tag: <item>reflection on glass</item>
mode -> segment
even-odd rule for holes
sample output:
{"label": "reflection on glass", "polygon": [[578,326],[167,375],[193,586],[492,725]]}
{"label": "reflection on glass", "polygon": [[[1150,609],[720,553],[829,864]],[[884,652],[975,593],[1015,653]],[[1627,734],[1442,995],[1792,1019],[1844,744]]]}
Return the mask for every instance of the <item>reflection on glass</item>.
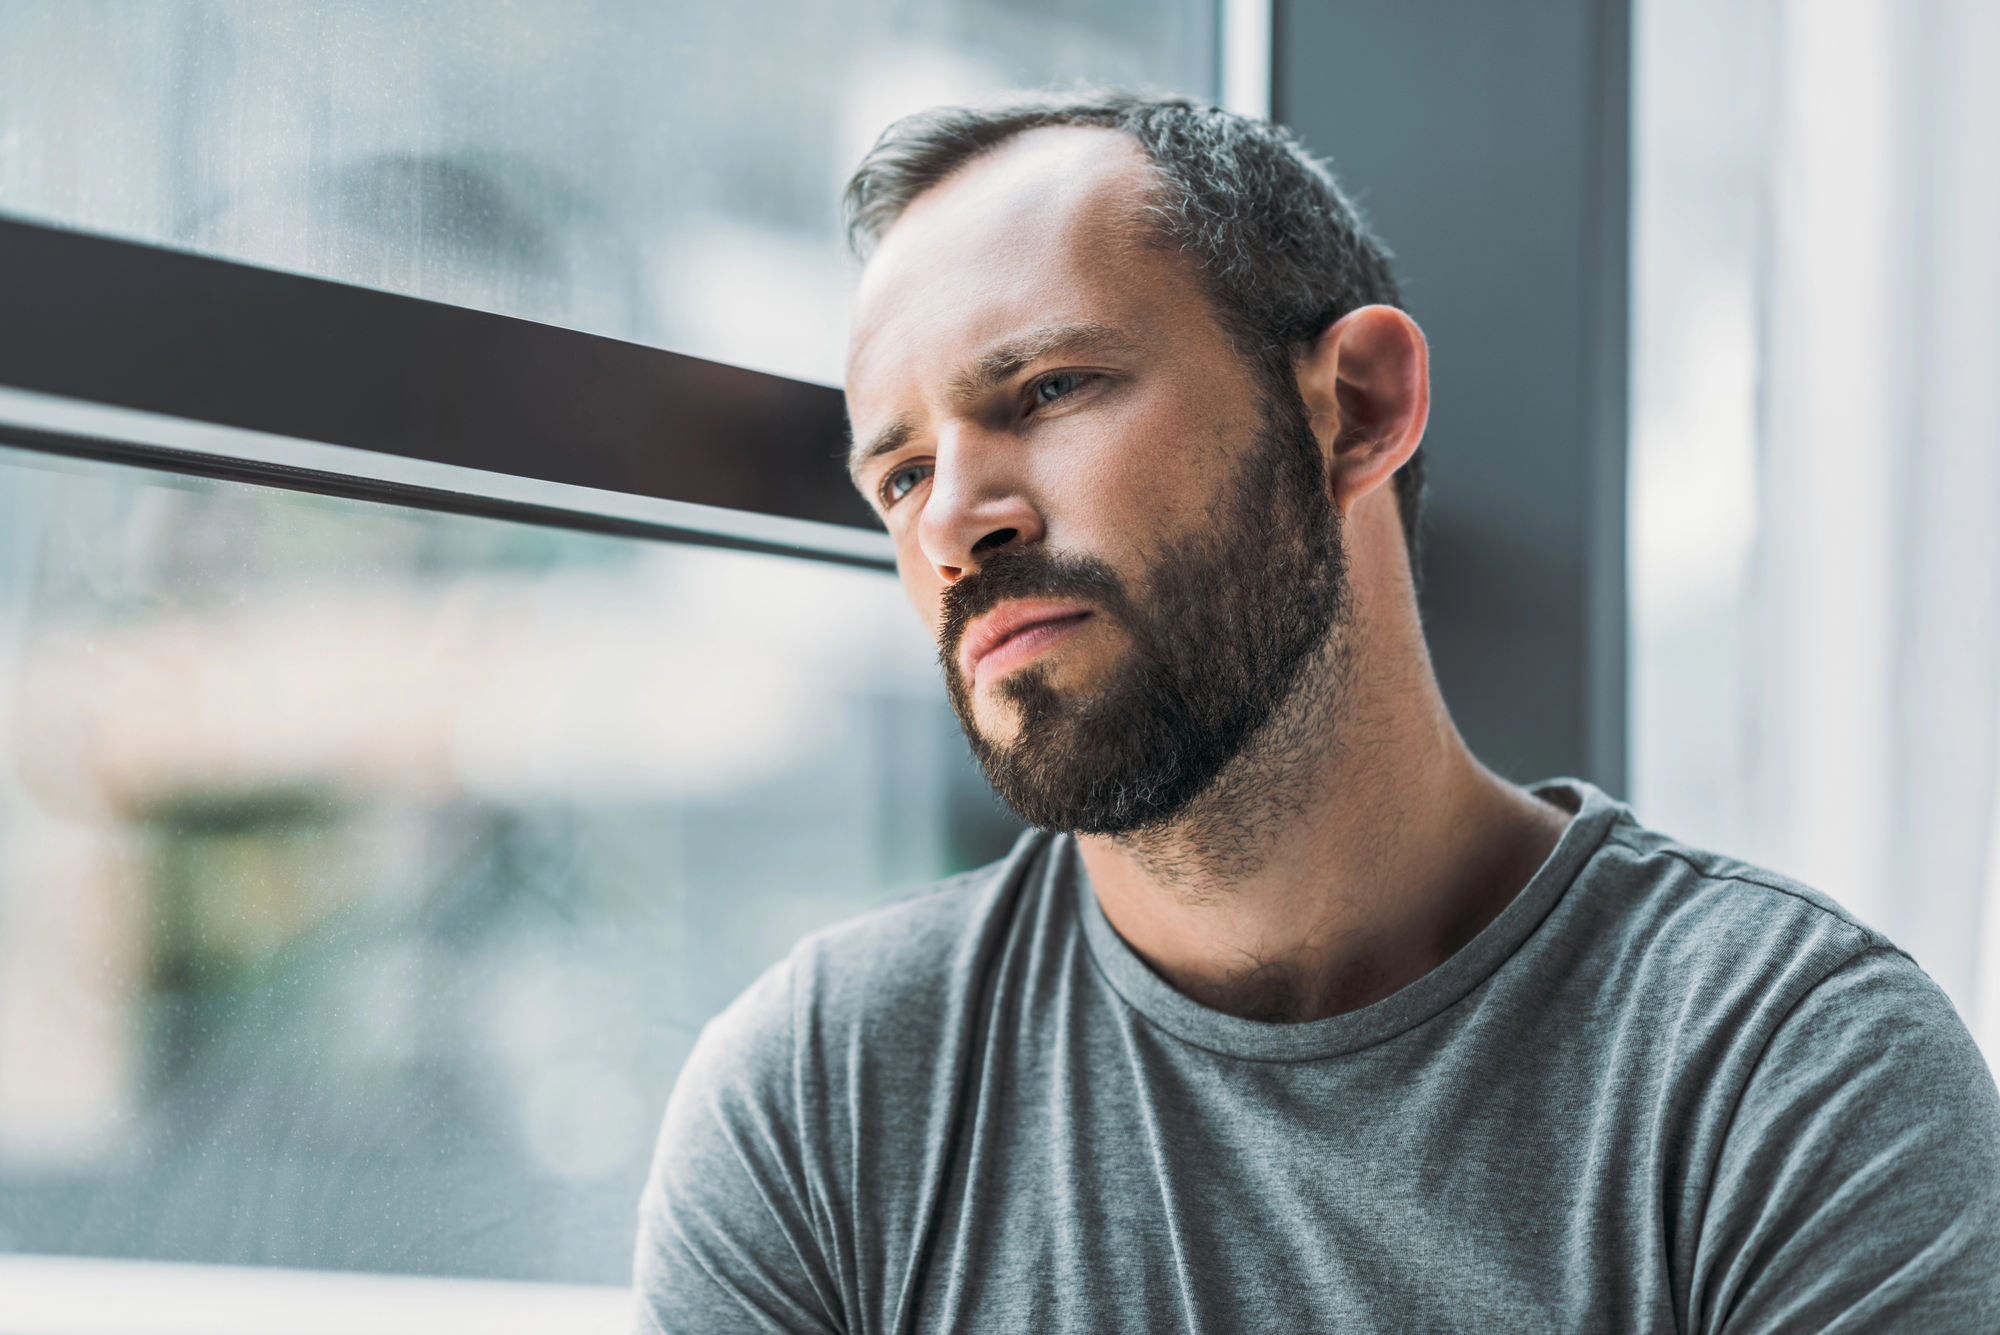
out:
{"label": "reflection on glass", "polygon": [[803,933],[905,887],[996,856],[1011,838],[941,701],[930,644],[891,576],[812,562],[567,533],[0,451],[0,743],[0,1251],[615,1283],[628,1273],[634,1205],[665,1094],[699,1026]]}
{"label": "reflection on glass", "polygon": [[1213,95],[1217,0],[541,0],[503,5],[481,0],[160,0],[141,5],[15,0],[0,6],[0,210],[542,320],[834,384],[841,379],[849,268],[837,231],[839,186],[877,132],[902,113],[1013,87],[1091,81]]}

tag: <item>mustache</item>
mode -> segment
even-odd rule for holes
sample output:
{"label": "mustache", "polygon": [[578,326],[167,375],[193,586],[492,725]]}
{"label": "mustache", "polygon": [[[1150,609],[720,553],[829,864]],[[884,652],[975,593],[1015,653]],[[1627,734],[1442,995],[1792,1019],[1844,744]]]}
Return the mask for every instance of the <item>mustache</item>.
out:
{"label": "mustache", "polygon": [[1061,598],[1090,603],[1114,619],[1129,625],[1130,598],[1121,579],[1109,565],[1097,557],[1064,554],[1035,546],[997,554],[944,591],[942,602],[940,659],[947,672],[955,675],[962,636],[972,621],[1008,600],[1023,598]]}

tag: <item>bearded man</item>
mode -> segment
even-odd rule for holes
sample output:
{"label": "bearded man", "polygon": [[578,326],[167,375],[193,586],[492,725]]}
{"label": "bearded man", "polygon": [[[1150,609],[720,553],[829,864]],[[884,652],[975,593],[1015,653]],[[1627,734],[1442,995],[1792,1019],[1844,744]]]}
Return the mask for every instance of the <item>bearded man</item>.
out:
{"label": "bearded man", "polygon": [[1383,256],[1325,172],[1278,128],[1187,103],[1112,97],[921,115],[890,129],[849,186],[850,219],[865,256],[848,377],[854,476],[893,536],[904,586],[936,634],[951,700],[998,791],[1036,829],[1006,859],[809,938],[706,1029],[673,1094],[640,1218],[641,1328],[666,1331],[1988,1331],[2000,1329],[2000,1097],[1950,1002],[1905,955],[1830,901],[1785,879],[1676,844],[1582,781],[1514,788],[1479,765],[1455,732],[1429,668],[1414,588],[1428,361]]}

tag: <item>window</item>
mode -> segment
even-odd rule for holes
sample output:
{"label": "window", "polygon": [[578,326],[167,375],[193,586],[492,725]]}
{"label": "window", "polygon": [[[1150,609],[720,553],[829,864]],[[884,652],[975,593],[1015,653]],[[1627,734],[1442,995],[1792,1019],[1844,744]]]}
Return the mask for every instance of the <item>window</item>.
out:
{"label": "window", "polygon": [[6,450],[0,460],[10,546],[1,590],[13,724],[0,804],[7,856],[0,933],[0,1224],[12,1249],[214,1262],[618,1283],[629,1261],[631,1211],[669,1083],[699,1027],[805,931],[862,909],[882,895],[997,856],[1009,838],[937,692],[929,641],[889,577],[852,566],[448,515]]}
{"label": "window", "polygon": [[2000,638],[1996,633],[2000,478],[2000,270],[1991,240],[2000,230],[2000,97],[1989,71],[2000,54],[2000,16],[1989,4],[1749,6],[1717,0],[1638,5],[1632,498],[1634,792],[1643,815],[1679,835],[1782,870],[1834,896],[1908,952],[1952,999],[1993,1063],[2000,1064]]}
{"label": "window", "polygon": [[898,114],[1013,87],[1088,80],[1213,93],[1218,15],[1213,0],[780,0],[491,4],[483,0],[167,0],[119,6],[32,0],[0,7],[0,211],[510,314],[829,383],[841,381],[849,270],[837,224],[839,186],[874,136]]}
{"label": "window", "polygon": [[837,382],[850,269],[837,236],[836,189],[865,143],[894,114],[1011,85],[1087,78],[1213,93],[1218,15],[1212,2],[799,4],[161,3],[138,6],[7,5],[0,21],[0,347],[0,1280],[17,1322],[163,1330],[192,1310],[210,1331],[267,1329],[274,1314],[331,1329],[434,1329],[440,1311],[488,1329],[621,1328],[637,1195],[666,1092],[700,1025],[804,933],[906,888],[999,855],[1016,832],[973,767],[938,687],[932,650],[838,473],[839,412]]}

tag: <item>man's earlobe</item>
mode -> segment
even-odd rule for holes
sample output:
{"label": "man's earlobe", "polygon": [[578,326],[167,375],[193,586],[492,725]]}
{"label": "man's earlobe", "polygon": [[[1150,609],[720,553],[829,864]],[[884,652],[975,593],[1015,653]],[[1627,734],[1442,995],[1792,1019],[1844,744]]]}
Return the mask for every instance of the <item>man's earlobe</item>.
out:
{"label": "man's earlobe", "polygon": [[1382,486],[1419,446],[1428,420],[1428,346],[1420,329],[1406,313],[1393,307],[1372,304],[1340,318],[1313,342],[1299,368],[1300,391],[1325,454],[1335,503],[1344,515],[1358,500]]}

